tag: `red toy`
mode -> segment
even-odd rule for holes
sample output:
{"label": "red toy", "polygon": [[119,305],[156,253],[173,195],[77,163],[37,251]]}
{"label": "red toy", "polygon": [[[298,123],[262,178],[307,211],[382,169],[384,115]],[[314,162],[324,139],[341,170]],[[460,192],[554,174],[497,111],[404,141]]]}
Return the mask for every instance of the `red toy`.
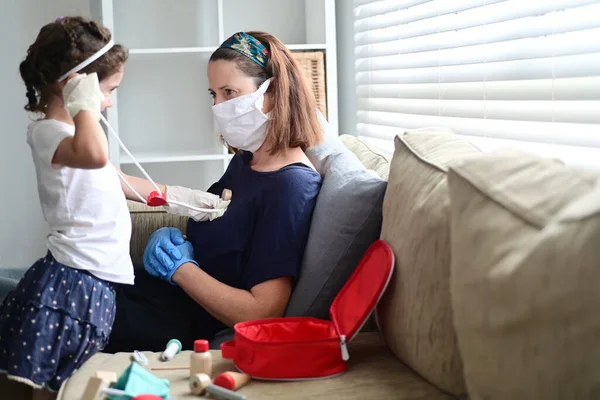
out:
{"label": "red toy", "polygon": [[167,204],[167,202],[166,193],[160,193],[157,191],[152,191],[148,197],[147,200],[147,205],[153,207],[163,206]]}
{"label": "red toy", "polygon": [[392,275],[394,264],[394,257],[391,249],[385,241],[379,239],[369,248],[357,267],[337,296],[330,307],[331,321],[308,317],[289,317],[258,320],[239,323],[234,326],[235,335],[234,340],[221,344],[223,358],[231,359],[239,370],[257,379],[278,380],[289,380],[321,378],[346,372],[349,356],[347,345],[358,332],[369,316],[384,292]]}

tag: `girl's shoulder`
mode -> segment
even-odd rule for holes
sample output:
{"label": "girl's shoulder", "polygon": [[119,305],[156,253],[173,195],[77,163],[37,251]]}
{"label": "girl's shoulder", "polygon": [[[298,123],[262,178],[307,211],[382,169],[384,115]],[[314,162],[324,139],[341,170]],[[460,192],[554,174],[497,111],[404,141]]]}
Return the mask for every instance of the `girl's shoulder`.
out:
{"label": "girl's shoulder", "polygon": [[56,120],[48,119],[31,122],[28,127],[27,138],[27,142],[32,150],[34,158],[42,161],[41,165],[50,166],[55,152],[61,142],[68,137],[73,136],[75,131],[74,127],[66,123]]}
{"label": "girl's shoulder", "polygon": [[27,130],[27,138],[30,145],[34,145],[34,137],[41,135],[48,135],[57,134],[63,136],[73,135],[75,131],[75,127],[64,122],[58,120],[52,119],[41,119],[33,121],[28,125]]}
{"label": "girl's shoulder", "polygon": [[28,131],[61,131],[74,132],[76,127],[65,122],[54,119],[38,119],[40,120],[35,120],[29,123],[28,127]]}

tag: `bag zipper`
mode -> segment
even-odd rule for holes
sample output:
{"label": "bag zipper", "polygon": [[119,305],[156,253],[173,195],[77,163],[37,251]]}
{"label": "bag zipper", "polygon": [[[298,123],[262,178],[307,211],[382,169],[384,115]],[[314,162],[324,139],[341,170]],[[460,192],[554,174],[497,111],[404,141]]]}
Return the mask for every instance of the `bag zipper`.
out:
{"label": "bag zipper", "polygon": [[347,348],[346,339],[346,335],[341,335],[340,338],[340,343],[342,358],[343,361],[348,361],[349,359],[349,353]]}
{"label": "bag zipper", "polygon": [[340,329],[336,320],[332,315],[331,308],[334,308],[337,299],[337,295],[330,309],[331,320],[334,326],[336,332],[340,338],[340,347],[343,361],[347,361],[349,358],[349,353],[347,347],[347,342],[351,341],[358,334],[369,318],[374,311],[377,305],[385,293],[387,288],[389,285],[394,272],[395,258],[393,252],[391,254],[391,267],[388,275],[379,295],[375,301],[369,313],[365,318],[360,324],[352,337],[347,339],[346,335],[342,334]]}
{"label": "bag zipper", "polygon": [[336,320],[332,318],[332,321],[334,328],[336,332],[339,337],[340,343],[341,356],[343,361],[348,361],[349,359],[349,352],[348,352],[346,336],[345,334],[341,334],[341,330],[339,328]]}

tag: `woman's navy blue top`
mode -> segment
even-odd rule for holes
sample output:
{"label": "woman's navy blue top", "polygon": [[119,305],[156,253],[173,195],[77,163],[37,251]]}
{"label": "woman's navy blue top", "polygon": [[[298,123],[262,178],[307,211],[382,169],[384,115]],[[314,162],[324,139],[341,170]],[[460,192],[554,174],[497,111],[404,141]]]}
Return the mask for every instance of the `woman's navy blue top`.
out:
{"label": "woman's navy blue top", "polygon": [[[302,163],[292,164],[272,172],[257,172],[250,167],[252,153],[243,152],[234,156],[227,170],[220,180],[209,188],[209,192],[220,196],[224,188],[232,190],[232,200],[225,214],[221,217],[209,222],[196,222],[190,219],[187,228],[187,237],[193,246],[196,260],[202,269],[216,279],[232,287],[248,290],[260,283],[280,277],[290,277],[294,282],[298,275],[309,231],[312,216],[321,183],[321,177],[316,171]],[[207,319],[203,323],[214,324],[215,332],[226,327],[206,312]]]}

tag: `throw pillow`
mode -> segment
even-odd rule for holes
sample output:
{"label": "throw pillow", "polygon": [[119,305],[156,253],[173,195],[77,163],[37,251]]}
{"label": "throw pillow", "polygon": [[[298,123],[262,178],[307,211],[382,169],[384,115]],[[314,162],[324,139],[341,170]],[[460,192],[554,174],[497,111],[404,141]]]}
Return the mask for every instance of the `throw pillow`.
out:
{"label": "throw pillow", "polygon": [[446,179],[449,164],[480,153],[478,149],[450,131],[439,128],[409,130],[395,139],[396,149],[391,163],[388,187],[383,206],[383,225],[381,238],[389,243],[395,253],[396,267],[391,282],[377,309],[378,323],[388,345],[394,354],[423,377],[445,391],[459,396],[466,393],[460,355],[452,322],[449,285],[451,256],[449,230],[449,196]]}
{"label": "throw pillow", "polygon": [[470,398],[491,400],[510,399],[585,399],[600,398],[600,347],[597,342],[600,335],[600,291],[597,286],[600,281],[600,176],[595,173],[569,167],[555,161],[516,151],[505,150],[467,161],[451,168],[448,179],[451,201],[451,227],[452,247],[451,290],[455,324]]}

